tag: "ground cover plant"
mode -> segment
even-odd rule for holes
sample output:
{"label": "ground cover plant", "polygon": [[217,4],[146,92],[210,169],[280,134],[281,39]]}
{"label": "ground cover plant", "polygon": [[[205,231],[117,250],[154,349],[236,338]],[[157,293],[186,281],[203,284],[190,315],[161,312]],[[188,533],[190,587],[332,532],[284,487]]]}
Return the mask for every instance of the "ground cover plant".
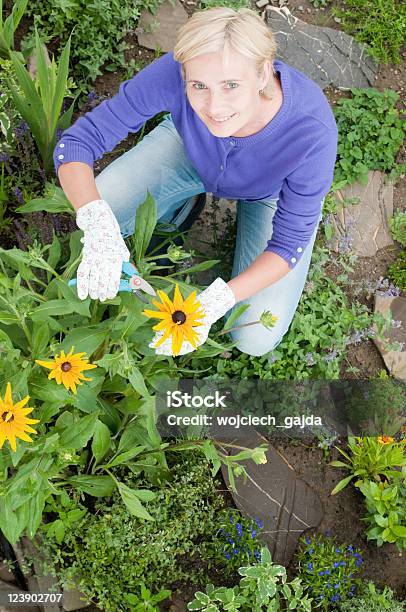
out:
{"label": "ground cover plant", "polygon": [[367,44],[368,51],[376,59],[385,63],[393,62],[396,64],[400,62],[402,45],[404,44],[406,29],[406,11],[403,3],[396,0],[384,0],[377,2],[373,0],[344,0],[343,6],[333,6],[332,11],[334,15],[341,19],[341,25],[345,31],[353,35],[359,41]]}

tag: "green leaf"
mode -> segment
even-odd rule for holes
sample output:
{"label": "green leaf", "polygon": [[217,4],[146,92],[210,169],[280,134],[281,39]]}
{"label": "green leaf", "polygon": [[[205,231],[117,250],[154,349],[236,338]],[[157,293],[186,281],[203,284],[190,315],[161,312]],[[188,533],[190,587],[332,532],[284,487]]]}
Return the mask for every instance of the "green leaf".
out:
{"label": "green leaf", "polygon": [[341,480],[336,486],[331,493],[331,495],[335,495],[336,494],[347,486],[347,484],[351,481],[354,476],[355,475],[351,475]]}
{"label": "green leaf", "polygon": [[70,428],[62,433],[60,439],[60,445],[63,447],[77,449],[84,447],[93,435],[98,417],[98,413],[94,412],[81,418]]}
{"label": "green leaf", "polygon": [[157,222],[157,208],[156,203],[151,193],[147,189],[147,196],[143,203],[136,209],[135,232],[133,236],[133,242],[135,250],[135,256],[137,262],[144,256],[149,244]]}
{"label": "green leaf", "polygon": [[69,314],[75,312],[76,312],[75,304],[71,302],[59,300],[49,300],[46,302],[41,304],[34,309],[31,314],[31,319],[34,321],[40,320],[45,317],[61,315]]}
{"label": "green leaf", "polygon": [[45,188],[46,191],[50,192],[49,196],[45,198],[39,198],[33,199],[23,205],[16,208],[15,211],[23,213],[30,213],[38,211],[44,211],[54,213],[68,213],[73,214],[74,210],[72,206],[61,188],[51,184],[52,183],[47,182]]}
{"label": "green leaf", "polygon": [[106,454],[110,448],[111,440],[110,430],[104,423],[99,420],[97,420],[93,436],[92,447],[92,451],[94,458],[95,456],[96,464],[100,462]]}
{"label": "green leaf", "polygon": [[406,538],[406,526],[396,525],[392,527],[392,531],[397,537],[402,538]]}
{"label": "green leaf", "polygon": [[110,497],[116,487],[114,480],[109,475],[101,476],[95,476],[80,475],[68,477],[66,480],[77,489],[95,497]]}
{"label": "green leaf", "polygon": [[189,268],[180,270],[173,273],[167,276],[168,278],[180,275],[190,274],[207,270],[213,267],[221,261],[219,260],[208,260],[195,265]]}
{"label": "green leaf", "polygon": [[48,324],[45,322],[40,322],[33,325],[32,343],[31,346],[31,355],[32,359],[40,359],[42,354],[46,351],[51,336]]}
{"label": "green leaf", "polygon": [[73,329],[72,331],[67,334],[60,346],[60,350],[64,350],[65,352],[69,352],[72,346],[75,348],[75,352],[86,352],[89,357],[93,354],[95,350],[99,347],[106,338],[109,332],[108,329],[100,329],[100,324],[96,327],[87,326]]}
{"label": "green leaf", "polygon": [[231,328],[237,319],[249,308],[249,304],[240,304],[234,309],[233,310],[230,316],[227,320],[224,326],[222,331],[225,331]]}
{"label": "green leaf", "polygon": [[136,492],[120,482],[116,482],[121,496],[127,508],[132,515],[145,519],[150,520],[154,520],[153,518],[142,505],[136,494]]}
{"label": "green leaf", "polygon": [[130,382],[133,388],[143,397],[151,397],[147,389],[145,384],[144,379],[139,369],[133,364],[131,366],[131,370],[127,371],[127,375]]}

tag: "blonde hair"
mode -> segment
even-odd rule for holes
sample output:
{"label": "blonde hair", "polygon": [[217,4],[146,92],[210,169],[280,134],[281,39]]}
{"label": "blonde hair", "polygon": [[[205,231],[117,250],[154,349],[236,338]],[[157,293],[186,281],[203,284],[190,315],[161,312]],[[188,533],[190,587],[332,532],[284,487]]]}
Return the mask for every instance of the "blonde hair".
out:
{"label": "blonde hair", "polygon": [[[246,8],[241,8],[237,10],[227,7],[215,7],[195,12],[178,31],[173,53],[175,60],[181,63],[183,80],[186,81],[184,63],[200,55],[223,50],[223,64],[227,62],[231,49],[255,61],[258,78],[262,75],[266,61],[270,60],[272,66],[276,53],[276,44],[274,36],[258,14],[253,10]],[[267,84],[261,92],[264,97],[271,99],[273,95],[273,81],[271,77]]]}

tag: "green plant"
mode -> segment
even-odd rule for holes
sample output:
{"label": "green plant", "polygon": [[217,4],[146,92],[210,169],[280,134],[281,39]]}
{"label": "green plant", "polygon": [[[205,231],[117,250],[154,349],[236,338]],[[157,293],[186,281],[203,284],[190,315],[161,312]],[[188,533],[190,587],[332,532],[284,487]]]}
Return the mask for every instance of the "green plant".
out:
{"label": "green plant", "polygon": [[[15,542],[24,531],[32,539],[39,527],[46,502],[63,490],[98,497],[108,497],[116,489],[131,513],[150,521],[151,516],[143,504],[152,500],[155,496],[150,490],[129,489],[111,469],[117,466],[130,465],[135,472],[146,475],[152,483],[168,477],[167,453],[195,449],[204,454],[213,465],[213,477],[224,464],[234,488],[234,475],[246,474],[239,457],[227,454],[232,444],[201,439],[181,442],[163,442],[156,426],[155,389],[161,379],[178,378],[177,363],[171,358],[159,358],[148,345],[153,333],[147,318],[142,314],[143,304],[132,294],[120,294],[107,303],[78,299],[76,289],[66,283],[74,274],[81,256],[81,231],[70,235],[67,261],[61,262],[62,252],[59,238],[54,234],[52,243],[42,246],[35,242],[26,252],[16,249],[0,249],[0,396],[9,394],[7,411],[0,414],[0,448],[8,440],[0,455],[0,479],[2,490],[0,501],[0,527],[10,542]],[[144,258],[156,217],[156,205],[149,193],[146,200],[136,211],[137,232],[132,236],[132,253],[137,255],[138,269],[153,286],[164,288],[179,282],[190,293],[192,286],[176,279],[189,271],[176,272],[163,279],[153,273],[160,267],[150,258]],[[31,396],[36,420],[41,421],[33,441],[26,437],[16,445],[15,424],[12,435],[8,433],[14,417]],[[54,206],[54,211],[72,211],[61,190],[54,189],[53,198],[30,202],[25,206],[30,212]],[[239,447],[241,459],[251,458],[259,464],[265,452],[263,447],[255,449]],[[208,346],[198,348],[205,355],[214,352],[209,339]],[[90,378],[83,379],[82,370],[94,369]],[[225,347],[216,343],[214,355]],[[93,359],[91,363],[81,357],[86,354]]]}
{"label": "green plant", "polygon": [[220,513],[217,522],[218,527],[213,543],[213,547],[211,555],[215,564],[219,563],[224,566],[224,572],[227,574],[233,573],[246,562],[252,562],[260,558],[260,546],[257,537],[263,527],[262,521],[257,518],[253,520],[244,516],[240,511],[227,509]]}
{"label": "green plant", "polygon": [[384,93],[372,88],[360,89],[351,89],[352,97],[338,100],[334,108],[334,112],[339,134],[337,159],[334,178],[333,189],[338,189],[357,180],[366,185],[369,170],[381,170],[387,173],[397,167],[399,172],[404,171],[404,166],[396,165],[396,156],[403,142],[405,127],[405,120],[400,118],[395,105],[400,96],[394,91],[387,88]]}
{"label": "green plant", "polygon": [[381,482],[382,478],[389,479],[399,476],[399,472],[393,468],[397,467],[401,468],[406,465],[405,445],[401,442],[397,442],[392,438],[385,436],[374,437],[368,436],[362,438],[349,436],[348,439],[348,445],[351,455],[338,447],[334,447],[347,459],[348,463],[337,460],[330,462],[331,466],[344,468],[350,471],[350,475],[341,480],[334,488],[330,495],[334,495],[346,487],[353,478],[357,478],[355,486],[359,487],[363,480],[373,480],[377,482]]}
{"label": "green plant", "polygon": [[257,564],[239,568],[238,573],[243,576],[238,585],[232,588],[222,587],[215,588],[212,583],[206,586],[206,594],[200,591],[196,592],[193,600],[188,603],[188,610],[200,610],[204,612],[229,611],[260,612],[265,609],[269,612],[278,612],[283,604],[288,610],[302,610],[310,612],[312,600],[305,591],[300,579],[296,578],[291,582],[287,582],[286,570],[283,566],[273,564],[269,549],[264,546],[261,550],[261,557]]}
{"label": "green plant", "polygon": [[378,2],[374,0],[344,0],[343,7],[333,7],[332,14],[340,18],[342,28],[347,32],[355,36],[358,41],[367,43],[369,53],[378,60],[386,63],[393,62],[397,64],[401,61],[400,51],[405,39],[406,18],[405,4],[397,0],[382,0]]}
{"label": "green plant", "polygon": [[[10,59],[10,53],[14,48],[14,33],[18,26],[26,8],[28,0],[17,0],[13,7],[10,15],[3,21],[2,11],[3,7],[3,0],[0,0],[0,58],[5,59]],[[21,58],[23,55],[19,54]]]}
{"label": "green plant", "polygon": [[368,513],[362,520],[369,525],[369,529],[366,530],[367,540],[377,540],[377,546],[382,546],[384,542],[395,543],[400,551],[406,548],[406,468],[403,468],[403,477],[396,478],[396,481],[390,484],[386,482],[378,483],[371,481],[364,481],[359,484],[359,488],[365,497],[365,501]]}
{"label": "green plant", "polygon": [[389,268],[389,272],[388,274],[389,278],[401,291],[406,292],[406,251],[402,251],[394,262]]}
{"label": "green plant", "polygon": [[388,610],[391,612],[403,612],[406,608],[406,601],[401,602],[395,599],[393,591],[387,586],[384,587],[383,591],[379,591],[376,587],[374,583],[369,581],[362,583],[359,594],[350,600],[342,602],[340,605],[340,612],[365,612],[366,610],[369,612],[382,612],[382,610]]}
{"label": "green plant", "polygon": [[45,54],[38,34],[36,31],[36,55],[38,63],[37,81],[34,83],[28,71],[15,53],[11,52],[11,58],[17,81],[23,95],[18,92],[11,79],[6,79],[15,105],[20,114],[27,123],[31,130],[43,161],[45,171],[49,176],[53,171],[53,153],[56,143],[56,134],[57,128],[66,129],[71,122],[76,97],[67,111],[60,117],[63,101],[67,92],[68,70],[70,47],[70,38],[62,53],[57,67],[53,57],[50,68],[46,66]]}
{"label": "green plant", "polygon": [[251,6],[248,0],[200,0],[200,8],[210,8],[218,6],[223,6],[232,8],[236,10],[240,8],[250,8]]}
{"label": "green plant", "polygon": [[[118,493],[114,491],[110,499],[96,501],[93,513],[88,513],[71,527],[67,526],[62,547],[44,533],[38,545],[47,557],[43,570],[57,577],[63,587],[75,583],[89,599],[93,599],[101,609],[114,611],[120,608],[124,592],[137,594],[141,580],[154,592],[180,580],[195,584],[200,580],[207,580],[206,571],[205,544],[212,541],[213,533],[212,526],[224,505],[224,499],[219,493],[215,481],[210,475],[209,465],[206,459],[191,452],[185,452],[169,459],[168,465],[170,472],[169,478],[156,483],[152,488],[155,497],[148,503],[148,510],[154,520],[145,520],[131,514]],[[127,470],[120,467],[111,469],[131,490],[136,486],[145,491],[148,481],[139,477],[140,466],[134,460]],[[152,470],[153,464],[150,459],[147,463]]]}
{"label": "green plant", "polygon": [[44,42],[58,41],[58,51],[61,52],[62,47],[67,41],[70,33],[72,38],[71,55],[72,75],[77,86],[76,94],[89,91],[97,76],[102,74],[102,69],[113,72],[128,68],[125,53],[129,46],[125,39],[126,34],[135,30],[142,10],[148,10],[155,15],[160,4],[160,0],[138,0],[134,2],[130,0],[96,0],[92,3],[81,0],[72,0],[68,4],[63,0],[55,0],[55,2],[28,6],[27,13],[33,20],[33,27],[22,43],[22,49],[27,50],[33,48],[35,43],[34,28],[38,29]]}
{"label": "green plant", "polygon": [[406,211],[401,211],[399,208],[394,214],[389,221],[389,225],[393,239],[398,242],[403,246],[406,247]]}
{"label": "green plant", "polygon": [[314,600],[314,607],[329,610],[340,602],[352,597],[360,581],[356,576],[363,561],[360,551],[350,545],[338,544],[334,538],[326,538],[319,535],[311,536],[305,536],[300,539],[301,547],[298,554],[299,571],[298,576],[309,591]]}
{"label": "green plant", "polygon": [[131,604],[131,612],[159,612],[159,609],[156,604],[168,598],[171,594],[171,590],[161,590],[158,594],[152,595],[151,591],[146,587],[144,583],[140,583],[140,595],[129,593],[124,593],[124,600],[130,604]]}
{"label": "green plant", "polygon": [[349,197],[343,198],[340,192],[329,191],[325,198],[323,206],[323,214],[322,225],[324,230],[324,234],[327,240],[329,240],[335,235],[335,228],[331,221],[331,216],[339,213],[342,209],[359,203],[359,197]]}

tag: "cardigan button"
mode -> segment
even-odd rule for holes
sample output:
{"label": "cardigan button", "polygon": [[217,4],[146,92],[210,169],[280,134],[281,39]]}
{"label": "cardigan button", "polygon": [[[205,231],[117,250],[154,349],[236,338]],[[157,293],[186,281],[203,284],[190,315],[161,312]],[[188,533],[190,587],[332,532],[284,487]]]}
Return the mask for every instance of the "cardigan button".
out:
{"label": "cardigan button", "polygon": [[64,148],[65,144],[63,143],[59,144],[60,149],[61,148]]}
{"label": "cardigan button", "polygon": [[296,263],[297,259],[294,257],[291,258],[291,263]]}
{"label": "cardigan button", "polygon": [[302,247],[298,247],[297,250],[298,253],[301,253],[303,251]]}
{"label": "cardigan button", "polygon": [[59,155],[58,158],[59,160],[63,160],[64,159],[64,155]]}

